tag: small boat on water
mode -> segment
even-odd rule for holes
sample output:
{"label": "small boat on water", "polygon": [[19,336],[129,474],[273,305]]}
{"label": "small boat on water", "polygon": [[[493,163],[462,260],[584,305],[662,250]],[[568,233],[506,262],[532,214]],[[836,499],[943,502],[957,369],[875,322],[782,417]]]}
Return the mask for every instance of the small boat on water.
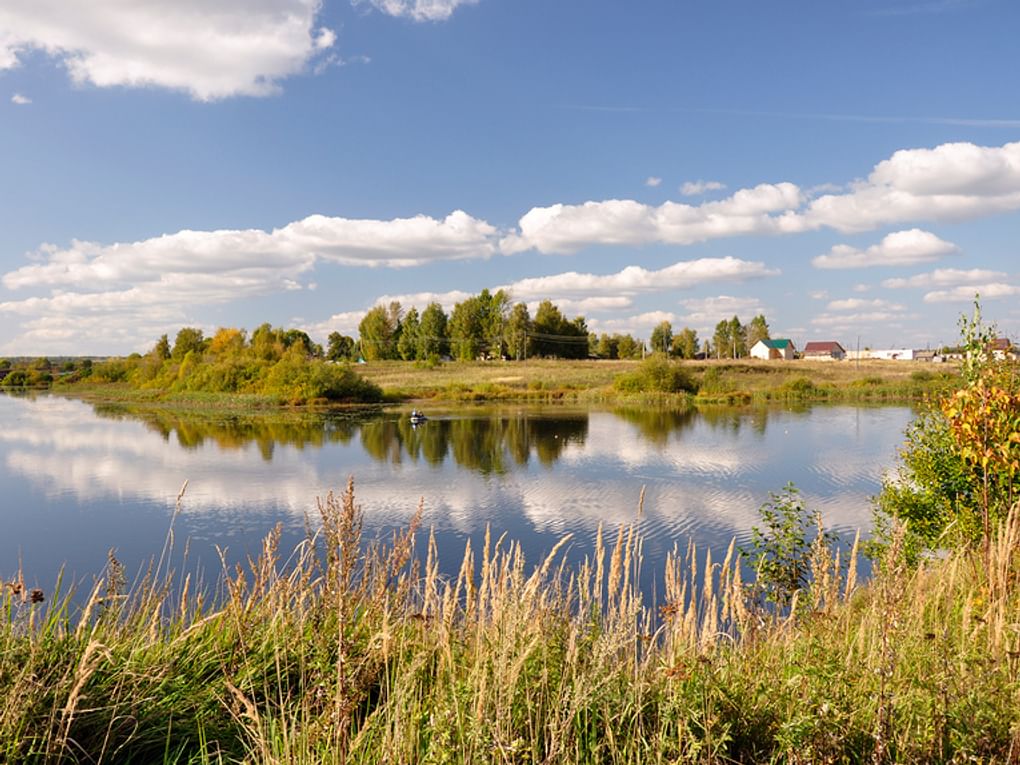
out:
{"label": "small boat on water", "polygon": [[424,413],[417,410],[412,410],[410,417],[410,421],[412,425],[423,424],[428,418]]}

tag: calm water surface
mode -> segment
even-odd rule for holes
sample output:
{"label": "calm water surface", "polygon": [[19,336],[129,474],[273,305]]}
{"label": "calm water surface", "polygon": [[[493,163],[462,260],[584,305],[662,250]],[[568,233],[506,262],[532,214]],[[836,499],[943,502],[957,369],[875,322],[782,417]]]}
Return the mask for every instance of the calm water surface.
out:
{"label": "calm water surface", "polygon": [[132,572],[161,550],[181,485],[189,481],[182,511],[175,523],[177,540],[190,539],[189,563],[214,580],[220,568],[217,546],[233,561],[258,548],[258,540],[277,523],[283,524],[285,546],[301,538],[318,496],[342,487],[352,474],[370,535],[406,523],[423,497],[426,523],[434,527],[445,568],[456,570],[466,538],[480,540],[487,526],[520,541],[533,561],[567,533],[573,533],[572,555],[588,552],[600,524],[610,529],[634,521],[642,487],[646,571],[653,570],[668,550],[693,538],[699,545],[724,548],[732,538],[746,539],[760,503],[791,480],[800,488],[809,507],[820,509],[827,524],[846,536],[870,525],[870,499],[878,490],[883,472],[891,468],[912,412],[908,407],[823,406],[801,409],[722,409],[686,414],[647,410],[507,406],[436,411],[426,425],[413,429],[404,414],[213,417],[90,405],[54,396],[19,398],[0,395],[0,579],[23,566],[27,580],[50,588],[62,566],[73,581],[86,581],[101,571],[111,547]]}

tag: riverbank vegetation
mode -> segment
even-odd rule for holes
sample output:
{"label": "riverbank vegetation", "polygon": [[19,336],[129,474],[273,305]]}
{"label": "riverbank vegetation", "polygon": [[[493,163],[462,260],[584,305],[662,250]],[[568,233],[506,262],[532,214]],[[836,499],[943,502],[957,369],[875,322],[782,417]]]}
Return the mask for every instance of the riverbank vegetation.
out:
{"label": "riverbank vegetation", "polygon": [[[303,331],[278,329],[265,324],[255,329],[250,338],[244,330],[224,327],[207,339],[199,328],[184,327],[178,332],[173,345],[164,334],[148,353],[71,366],[56,378],[50,372],[48,381],[63,387],[100,388],[100,395],[116,397],[113,385],[149,393],[155,397],[177,397],[183,404],[212,396],[229,405],[233,396],[250,404],[266,403],[305,404],[322,402],[361,403],[383,401],[382,390],[359,376],[350,364],[330,362],[323,357],[323,352]],[[3,385],[10,387],[31,387],[24,381],[11,379],[21,371],[15,370],[7,375]]]}
{"label": "riverbank vegetation", "polygon": [[443,401],[511,400],[609,402],[642,399],[677,406],[706,403],[739,404],[795,401],[856,401],[915,400],[947,390],[959,382],[958,368],[950,364],[871,360],[857,364],[853,362],[732,360],[681,361],[654,354],[644,360],[572,360],[531,359],[520,362],[453,362],[430,365],[395,361],[376,362],[358,367],[362,375],[382,388],[392,400],[433,399]]}
{"label": "riverbank vegetation", "polygon": [[805,577],[780,610],[770,606],[770,591],[746,575],[733,545],[722,561],[692,547],[673,551],[661,574],[662,602],[646,604],[637,586],[642,547],[633,527],[600,533],[591,556],[576,568],[563,564],[561,544],[530,569],[515,544],[487,538],[482,549],[466,548],[459,576],[440,576],[434,544],[416,532],[421,514],[387,545],[361,540],[362,514],[351,489],[319,503],[321,530],[292,554],[281,554],[271,534],[260,557],[242,570],[225,572],[219,599],[209,598],[188,577],[176,578],[157,563],[143,583],[125,591],[125,574],[115,558],[76,611],[67,598],[28,590],[18,577],[3,588],[0,630],[0,759],[10,762],[508,763],[783,762],[1010,762],[1019,749],[1020,661],[1020,519],[1015,513],[1000,524],[985,552],[968,546],[914,567],[905,565],[896,536],[868,586],[856,583],[855,557],[827,547],[821,536],[799,542]]}

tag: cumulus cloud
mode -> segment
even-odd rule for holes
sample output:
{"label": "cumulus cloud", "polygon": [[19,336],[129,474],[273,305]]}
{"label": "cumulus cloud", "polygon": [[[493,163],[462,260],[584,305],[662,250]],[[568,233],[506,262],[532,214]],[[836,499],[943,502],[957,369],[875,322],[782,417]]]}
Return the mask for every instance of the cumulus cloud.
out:
{"label": "cumulus cloud", "polygon": [[882,324],[888,326],[900,326],[892,322],[917,318],[916,315],[908,315],[895,311],[867,311],[850,314],[840,313],[824,313],[812,318],[811,323],[816,326],[832,328],[846,328],[864,325]]}
{"label": "cumulus cloud", "polygon": [[656,207],[629,200],[612,200],[571,205],[560,204],[533,208],[519,220],[519,231],[502,238],[501,247],[507,255],[533,249],[545,253],[571,253],[590,244],[631,245],[647,243],[689,244],[710,239],[741,234],[769,234],[793,230],[789,223],[799,226],[790,214],[802,201],[800,190],[792,183],[761,184],[751,189],[741,189],[728,198],[695,206],[670,201]]}
{"label": "cumulus cloud", "polygon": [[442,220],[424,216],[384,221],[351,219],[314,215],[269,232],[257,229],[204,231],[185,230],[137,242],[106,245],[75,240],[66,250],[47,244],[32,256],[40,260],[3,275],[2,282],[9,290],[30,287],[64,287],[93,290],[97,287],[153,283],[193,285],[206,279],[223,280],[228,290],[250,283],[257,291],[275,287],[280,280],[293,279],[312,268],[316,261],[366,266],[409,267],[436,260],[487,257],[494,253],[496,228],[461,211],[455,211]]}
{"label": "cumulus cloud", "polygon": [[726,188],[725,184],[718,181],[705,181],[700,179],[696,181],[690,181],[683,183],[680,189],[680,193],[684,196],[698,196],[710,191],[722,190]]}
{"label": "cumulus cloud", "polygon": [[905,306],[882,299],[868,299],[850,298],[831,301],[826,308],[831,311],[860,311],[866,309],[883,309],[889,311],[900,311],[905,310]]}
{"label": "cumulus cloud", "polygon": [[629,266],[614,274],[600,275],[586,273],[568,272],[550,276],[527,278],[503,286],[519,299],[555,297],[571,297],[601,295],[633,295],[638,293],[688,288],[702,284],[721,281],[740,281],[780,274],[778,270],[768,268],[761,262],[725,257],[681,261],[659,270],[651,270],[638,266]]}
{"label": "cumulus cloud", "polygon": [[476,4],[478,0],[351,0],[355,6],[368,3],[385,14],[396,17],[406,17],[418,22],[433,21],[443,21],[449,18],[459,6]]}
{"label": "cumulus cloud", "polygon": [[646,335],[656,326],[664,321],[668,321],[672,324],[676,325],[680,317],[672,312],[657,310],[641,313],[633,316],[611,319],[592,319],[587,322],[589,329],[595,332],[612,334],[617,333],[630,334],[640,336]]}
{"label": "cumulus cloud", "polygon": [[662,182],[662,177],[650,176],[644,182],[646,186],[651,187],[656,187],[660,186]]}
{"label": "cumulus cloud", "polygon": [[[11,102],[16,105],[27,105],[32,103],[32,99],[20,93],[14,93],[11,98]],[[0,66],[0,70],[4,67]]]}
{"label": "cumulus cloud", "polygon": [[816,268],[829,269],[859,268],[877,266],[902,266],[928,262],[959,252],[957,246],[944,240],[929,232],[915,228],[908,230],[891,233],[884,237],[881,242],[863,250],[847,245],[835,245],[828,254],[815,257],[811,262]]}
{"label": "cumulus cloud", "polygon": [[457,210],[441,220],[425,216],[390,220],[356,220],[315,215],[271,231],[254,230],[183,231],[137,242],[105,245],[75,240],[68,249],[46,244],[30,256],[37,261],[3,275],[2,282],[7,289],[47,289],[50,294],[0,302],[0,313],[25,318],[20,347],[75,348],[73,338],[98,342],[90,327],[78,321],[83,317],[99,317],[132,327],[137,343],[149,341],[152,327],[185,322],[195,307],[228,303],[240,299],[302,288],[302,280],[320,263],[366,266],[408,267],[432,261],[486,257],[495,252],[496,231],[492,226]]}
{"label": "cumulus cloud", "polygon": [[931,272],[919,274],[905,278],[892,278],[882,281],[882,286],[889,289],[910,288],[924,288],[982,284],[1000,280],[1008,276],[1005,272],[983,269],[936,269]]}
{"label": "cumulus cloud", "polygon": [[1020,295],[1020,286],[999,282],[970,285],[964,285],[949,289],[929,292],[923,298],[925,303],[971,302],[975,299],[975,295],[979,295],[982,301],[1012,297]]}
{"label": "cumulus cloud", "polygon": [[315,27],[321,0],[179,0],[150,0],[127,3],[117,0],[95,0],[85,3],[56,0],[9,0],[0,5],[0,70],[16,66],[29,50],[42,50],[62,63],[75,83],[99,86],[160,87],[188,92],[195,99],[206,101],[241,95],[262,96],[277,92],[280,80],[304,70],[307,64],[333,46],[337,37],[332,30]]}
{"label": "cumulus cloud", "polygon": [[1020,208],[1020,142],[1006,144],[1000,147],[987,147],[963,142],[943,144],[931,149],[905,149],[878,163],[866,180],[855,183],[849,193],[824,195],[812,201],[803,215],[810,227],[830,227],[844,232],[865,231],[884,225],[913,220],[961,220]]}
{"label": "cumulus cloud", "polygon": [[[726,199],[691,205],[670,201],[656,207],[629,200],[615,199],[532,208],[519,219],[517,230],[505,236],[500,245],[507,254],[533,249],[545,253],[571,253],[590,245],[690,244],[702,241],[742,235],[790,234],[829,228],[846,233],[861,232],[885,226],[918,221],[956,221],[1020,209],[1020,141],[995,148],[966,143],[950,143],[931,148],[901,150],[875,165],[868,177],[837,188],[843,190],[815,197],[791,183],[766,184],[739,190]],[[908,235],[901,231],[875,253],[922,262],[948,254],[948,250],[925,251],[924,244],[945,248],[952,245],[932,241],[934,235],[921,231]],[[820,260],[832,264],[856,257],[867,261],[867,251],[837,249]],[[911,244],[922,250],[910,256],[892,246]]]}
{"label": "cumulus cloud", "polygon": [[685,299],[680,301],[681,305],[688,311],[678,319],[684,324],[690,325],[699,330],[712,328],[721,320],[737,316],[742,317],[744,321],[758,314],[764,314],[768,311],[757,297],[738,297],[721,295],[713,297]]}

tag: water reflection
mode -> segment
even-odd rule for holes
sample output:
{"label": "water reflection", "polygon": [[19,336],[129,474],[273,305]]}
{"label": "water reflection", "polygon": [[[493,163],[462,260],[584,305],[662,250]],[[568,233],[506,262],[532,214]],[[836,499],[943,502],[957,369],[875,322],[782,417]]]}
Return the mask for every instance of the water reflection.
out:
{"label": "water reflection", "polygon": [[897,444],[911,415],[907,408],[824,407],[796,410],[739,410],[719,408],[699,412],[625,408],[607,411],[548,407],[463,408],[437,413],[422,427],[413,428],[405,416],[379,411],[324,415],[291,414],[211,416],[117,406],[93,407],[53,396],[19,399],[0,396],[0,525],[0,575],[13,569],[20,554],[38,571],[42,560],[52,573],[65,561],[78,574],[100,570],[109,546],[146,556],[161,545],[181,482],[190,482],[178,528],[179,537],[244,552],[278,521],[294,539],[303,532],[306,515],[314,515],[315,498],[355,477],[368,528],[383,529],[404,524],[424,497],[427,524],[436,528],[438,544],[458,562],[465,537],[479,537],[487,525],[516,539],[537,559],[564,533],[573,533],[579,550],[585,549],[600,528],[635,522],[638,497],[645,490],[644,512],[639,521],[651,570],[665,550],[692,537],[703,545],[726,547],[732,536],[745,537],[765,496],[792,480],[801,488],[808,506],[821,510],[830,526],[850,532],[870,524],[870,495],[876,493],[883,469],[893,464]]}
{"label": "water reflection", "polygon": [[532,458],[550,468],[571,444],[584,445],[588,430],[588,411],[551,412],[538,419],[530,409],[511,412],[478,409],[432,419],[414,426],[407,417],[371,410],[323,414],[215,415],[120,405],[96,405],[95,414],[104,419],[140,421],[151,431],[185,449],[198,450],[210,443],[222,450],[242,450],[254,445],[263,459],[270,462],[277,447],[320,448],[330,443],[348,444],[356,437],[365,453],[379,461],[396,465],[405,461],[424,462],[438,467],[451,457],[458,466],[484,474],[503,474],[515,467],[525,467]]}
{"label": "water reflection", "polygon": [[381,461],[397,464],[406,459],[416,462],[421,460],[438,467],[451,456],[458,466],[486,475],[507,473],[513,467],[526,467],[533,456],[543,465],[552,467],[570,444],[584,445],[588,430],[588,412],[548,416],[538,419],[522,411],[511,414],[478,412],[471,415],[432,419],[419,426],[413,426],[407,418],[378,418],[362,423],[359,428],[360,441],[366,453]]}

